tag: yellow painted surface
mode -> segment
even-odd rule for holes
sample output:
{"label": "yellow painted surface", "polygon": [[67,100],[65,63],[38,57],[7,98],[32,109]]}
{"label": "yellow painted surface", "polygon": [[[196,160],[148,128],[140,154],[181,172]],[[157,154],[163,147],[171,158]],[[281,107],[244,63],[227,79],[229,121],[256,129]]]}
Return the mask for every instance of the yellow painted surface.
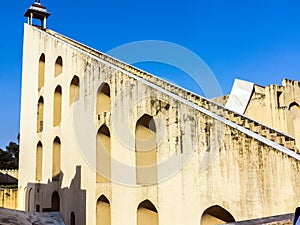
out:
{"label": "yellow painted surface", "polygon": [[97,221],[96,225],[111,225],[111,211],[110,204],[107,202],[102,201],[98,201],[97,203],[97,207],[96,211]]}
{"label": "yellow painted surface", "polygon": [[136,166],[137,180],[137,184],[143,185],[156,184],[157,182],[157,153],[156,144],[157,146],[156,139],[156,129],[155,124],[152,117],[148,115],[143,115],[138,121],[136,127],[135,136]]}
{"label": "yellow painted surface", "polygon": [[63,58],[59,57],[56,59],[55,66],[55,77],[59,76],[62,72],[62,67],[63,66],[62,62],[63,64],[62,59]]}
{"label": "yellow painted surface", "polygon": [[44,101],[43,97],[40,97],[39,102],[38,100],[37,113],[37,132],[42,132],[43,130],[43,122],[44,106]]}
{"label": "yellow painted surface", "polygon": [[222,224],[226,223],[226,222],[209,214],[205,214],[205,216],[204,214],[201,220],[201,225],[211,225]]}
{"label": "yellow painted surface", "polygon": [[41,181],[42,179],[42,159],[43,153],[42,144],[39,142],[37,146],[36,153],[36,179],[37,181]]}
{"label": "yellow painted surface", "polygon": [[53,126],[57,126],[59,125],[61,121],[62,111],[62,91],[60,86],[57,86],[54,93],[54,101],[53,122]]}
{"label": "yellow painted surface", "polygon": [[110,164],[111,157],[110,159],[111,153],[110,155],[111,150],[111,146],[110,133],[107,127],[106,126],[102,126],[99,130],[98,132],[97,139],[96,162],[96,169],[97,173],[96,182],[99,183],[103,182],[107,182],[110,180],[111,174],[111,162]]}
{"label": "yellow painted surface", "polygon": [[152,211],[145,208],[141,208],[137,210],[137,225],[158,225],[158,216],[157,212]]}
{"label": "yellow painted surface", "polygon": [[9,189],[5,188],[0,190],[0,207],[11,209],[17,209],[18,197],[18,189]]}
{"label": "yellow painted surface", "polygon": [[59,138],[55,138],[54,142],[53,143],[53,148],[52,169],[52,178],[53,178],[57,177],[60,173],[61,169],[61,143]]}
{"label": "yellow painted surface", "polygon": [[100,114],[104,112],[109,112],[111,107],[110,104],[110,89],[107,83],[101,85],[97,95],[97,103],[96,101],[97,114]]}
{"label": "yellow painted surface", "polygon": [[46,55],[42,54],[39,60],[39,64],[38,79],[38,89],[41,89],[44,85],[45,68],[45,56]]}
{"label": "yellow painted surface", "polygon": [[295,131],[294,124],[294,118],[300,117],[300,86],[298,81],[293,81],[285,79],[282,81],[282,85],[273,85],[262,87],[255,85],[254,92],[248,105],[246,110],[245,115],[277,129],[293,136]]}
{"label": "yellow painted surface", "polygon": [[71,105],[75,102],[79,100],[80,96],[80,92],[79,88],[80,82],[78,76],[74,76],[71,82],[70,87],[70,105]]}

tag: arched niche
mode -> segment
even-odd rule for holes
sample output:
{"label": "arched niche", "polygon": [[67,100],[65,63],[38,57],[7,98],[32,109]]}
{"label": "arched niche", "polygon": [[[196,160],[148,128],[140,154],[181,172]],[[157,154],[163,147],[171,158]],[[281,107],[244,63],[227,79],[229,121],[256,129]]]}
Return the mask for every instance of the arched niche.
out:
{"label": "arched niche", "polygon": [[45,55],[46,54],[42,53],[39,59],[38,72],[38,90],[40,90],[44,85],[45,69]]}
{"label": "arched niche", "polygon": [[63,61],[61,56],[58,56],[55,62],[55,77],[59,76],[62,72],[63,70]]}
{"label": "arched niche", "polygon": [[137,184],[143,185],[156,184],[157,182],[157,147],[156,140],[157,138],[155,121],[154,121],[153,117],[147,114],[145,114],[139,118],[136,124],[135,137],[135,142],[136,164],[136,178]]}
{"label": "arched niche", "polygon": [[233,216],[225,209],[220,206],[216,205],[214,206],[212,206],[205,210],[201,217],[201,220],[200,225],[210,225],[223,224],[231,222],[235,222],[235,220]]}
{"label": "arched niche", "polygon": [[44,100],[42,96],[41,96],[38,101],[37,110],[37,131],[38,133],[43,131],[44,123]]}
{"label": "arched niche", "polygon": [[36,152],[36,181],[41,181],[42,179],[42,164],[43,148],[42,143],[39,141],[37,145]]}
{"label": "arched niche", "polygon": [[53,193],[51,197],[51,211],[54,212],[60,211],[60,199],[59,195],[57,191],[53,192]]}
{"label": "arched niche", "polygon": [[159,221],[158,212],[156,208],[153,204],[153,203],[148,200],[145,200],[138,205],[137,212],[137,225],[150,225],[148,224],[155,225],[159,225]]}
{"label": "arched niche", "polygon": [[61,123],[62,109],[62,89],[60,85],[58,85],[55,90],[54,93],[54,98],[53,115],[53,126],[57,126]]}
{"label": "arched niche", "polygon": [[70,94],[69,105],[71,105],[75,102],[79,100],[80,94],[79,89],[80,85],[80,81],[78,76],[75,75],[72,79],[70,85]]}
{"label": "arched niche", "polygon": [[96,113],[99,114],[103,113],[104,112],[109,112],[111,108],[110,95],[110,88],[108,84],[107,83],[103,83],[98,90],[97,94],[96,109]]}
{"label": "arched niche", "polygon": [[102,195],[98,198],[96,208],[96,225],[111,225],[111,209],[109,200],[103,195]]}
{"label": "arched niche", "polygon": [[52,180],[58,180],[61,170],[61,142],[59,137],[56,137],[53,142],[52,165]]}
{"label": "arched niche", "polygon": [[99,129],[97,133],[96,148],[96,182],[99,183],[103,182],[107,182],[110,180],[111,174],[111,147],[110,132],[107,126],[106,125],[102,125]]}

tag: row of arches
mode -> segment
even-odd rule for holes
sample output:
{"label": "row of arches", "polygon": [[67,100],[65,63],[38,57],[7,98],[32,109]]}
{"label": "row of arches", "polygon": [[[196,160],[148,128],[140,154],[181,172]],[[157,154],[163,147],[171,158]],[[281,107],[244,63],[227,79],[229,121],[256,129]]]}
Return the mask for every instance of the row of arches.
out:
{"label": "row of arches", "polygon": [[[97,106],[96,113],[100,115],[103,111],[104,112],[110,111],[110,89],[109,84],[105,83],[100,86],[97,96]],[[78,76],[74,76],[70,84],[70,105],[79,99],[79,90],[78,92],[80,82]],[[39,90],[44,86],[45,74],[45,62],[46,62],[44,53],[42,53],[39,59],[38,74],[38,90]],[[60,75],[63,71],[63,61],[61,56],[58,56],[55,62],[55,66],[54,77],[56,77]],[[57,104],[54,105],[59,105],[59,101],[60,101],[59,95],[61,95],[62,91],[60,86],[57,86],[55,90],[55,97],[53,97],[57,99]],[[58,116],[56,118],[54,123],[57,124],[59,121],[60,116],[59,115],[59,110],[57,110],[57,112]],[[43,104],[39,99],[39,103]],[[40,124],[37,128],[41,128]]]}
{"label": "row of arches", "polygon": [[[106,125],[102,125],[98,130],[96,140],[96,182],[98,183],[105,182],[109,182],[111,175],[111,147],[110,130]],[[109,112],[111,108],[110,97],[110,88],[107,83],[103,83],[99,88],[97,93],[96,106],[96,114],[99,115],[105,112]],[[107,202],[108,201],[103,201],[103,204]]]}
{"label": "row of arches", "polygon": [[[205,210],[202,215],[200,221],[200,225],[210,225],[230,223],[235,221],[234,217],[225,209],[218,205],[214,205]],[[137,208],[136,217],[137,225],[159,225],[159,215],[158,211],[152,202],[147,199],[140,203]],[[109,200],[102,194],[97,200],[96,213],[96,225],[111,225],[111,208]]]}
{"label": "row of arches", "polygon": [[[96,103],[97,101],[96,113],[99,114],[110,111],[110,88],[108,84],[104,83],[100,88],[98,92],[97,99]],[[61,123],[62,111],[62,87],[59,85],[57,85],[54,91],[53,116],[53,126],[57,126]],[[80,80],[78,76],[74,75],[70,83],[69,102],[70,107],[74,102],[78,101],[80,97]],[[43,131],[44,117],[44,100],[43,96],[40,96],[37,106],[37,131],[38,133]]]}
{"label": "row of arches", "polygon": [[[200,219],[200,225],[208,225],[223,224],[233,222],[235,222],[235,220],[231,213],[222,207],[218,205],[214,205],[206,209],[203,213]],[[137,225],[159,225],[159,213],[157,209],[154,205],[150,200],[146,199],[139,204],[136,209],[136,217]],[[97,200],[96,205],[96,225],[111,225],[111,203],[105,195],[101,195]],[[51,198],[51,207],[50,211],[60,211],[60,197],[57,191],[53,191]],[[75,225],[76,221],[75,214],[73,211],[70,214],[70,224]],[[32,188],[30,188],[28,196],[29,200],[28,201],[28,209],[30,209],[30,205]]]}
{"label": "row of arches", "polygon": [[[100,113],[110,111],[110,90],[109,86],[106,82],[104,85],[102,85],[97,97],[97,105],[96,110],[97,114],[102,114]],[[61,123],[62,113],[62,88],[59,84],[55,89],[54,91],[53,112],[53,127],[57,126]],[[74,102],[78,101],[80,97],[80,80],[78,76],[74,75],[70,83],[69,102],[70,107]],[[38,100],[37,109],[37,131],[38,133],[43,131],[44,123],[44,99],[42,95]]]}
{"label": "row of arches", "polygon": [[[136,221],[137,219],[137,225],[158,225],[159,223],[158,212],[156,208],[152,203],[151,201],[147,200],[145,200],[138,205],[137,210],[137,216]],[[98,198],[97,202],[96,211],[96,225],[111,225],[111,214],[110,203],[108,199],[103,195],[102,195]]]}
{"label": "row of arches", "polygon": [[[59,85],[57,85],[54,91],[53,104],[53,126],[57,126],[61,123],[62,113],[62,87]],[[69,104],[70,106],[75,102],[79,100],[80,91],[79,89],[80,85],[80,81],[78,76],[74,75],[70,83],[70,88],[69,95],[70,99],[69,100]],[[37,131],[38,133],[43,131],[44,117],[44,100],[43,96],[40,96],[37,106]]]}
{"label": "row of arches", "polygon": [[[153,184],[157,183],[157,159],[156,126],[153,117],[147,114],[142,115],[136,123],[135,138],[136,177],[136,183],[142,185]],[[104,124],[98,129],[96,141],[96,183],[107,182],[110,180],[111,174],[111,137],[109,128]]]}
{"label": "row of arches", "polygon": [[[55,137],[53,141],[52,148],[52,180],[58,180],[61,170],[61,141],[59,137]],[[36,181],[40,181],[42,180],[43,172],[43,145],[41,141],[39,141],[36,148],[36,170],[35,172],[36,176],[35,177]]]}
{"label": "row of arches", "polygon": [[[156,126],[153,117],[147,114],[145,114],[139,118],[136,123],[135,136],[136,169],[136,178],[137,184],[155,184],[157,181],[157,145],[156,141],[157,137],[156,132]],[[111,175],[111,171],[110,154],[111,153],[110,134],[109,128],[104,124],[98,129],[96,141],[96,172],[97,170],[96,181],[99,182],[108,182]],[[97,93],[96,110],[97,115],[106,112],[110,112],[110,88],[107,83],[103,83],[99,88]]]}
{"label": "row of arches", "polygon": [[[39,90],[44,86],[45,74],[45,68],[46,58],[44,53],[42,53],[39,59],[38,72],[38,90]],[[54,78],[60,75],[63,71],[63,61],[61,56],[58,56],[55,62]]]}

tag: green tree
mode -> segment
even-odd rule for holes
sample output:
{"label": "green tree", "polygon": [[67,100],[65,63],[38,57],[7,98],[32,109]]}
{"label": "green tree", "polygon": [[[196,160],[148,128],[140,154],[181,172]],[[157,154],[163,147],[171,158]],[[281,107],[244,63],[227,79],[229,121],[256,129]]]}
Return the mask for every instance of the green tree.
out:
{"label": "green tree", "polygon": [[[6,147],[6,150],[4,150],[0,148],[0,169],[18,169],[19,153],[19,144],[20,143],[10,142],[9,143]],[[19,134],[18,136],[18,142],[19,142]]]}

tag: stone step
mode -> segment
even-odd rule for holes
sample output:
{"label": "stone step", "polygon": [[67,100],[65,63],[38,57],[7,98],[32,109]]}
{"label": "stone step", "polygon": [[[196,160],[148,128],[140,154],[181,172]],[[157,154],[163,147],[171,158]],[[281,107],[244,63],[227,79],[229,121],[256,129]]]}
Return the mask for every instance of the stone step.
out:
{"label": "stone step", "polygon": [[[294,140],[282,134],[251,120],[219,106],[216,104],[198,96],[188,92],[176,86],[166,82],[158,78],[154,77],[147,73],[139,70],[129,65],[123,63],[100,52],[95,51],[87,46],[82,45],[70,39],[55,33],[51,35],[57,36],[61,39],[71,43],[75,46],[88,52],[108,62],[136,75],[165,89],[175,94],[192,102],[205,109],[210,110],[218,115],[222,116],[228,120],[233,122],[250,130],[277,143],[290,149],[296,149]],[[104,120],[108,117],[104,115],[97,115],[97,121]]]}
{"label": "stone step", "polygon": [[266,127],[263,127],[261,131],[261,135],[267,138],[269,138],[270,131],[271,130],[266,128]]}
{"label": "stone step", "polygon": [[291,139],[287,138],[285,138],[285,141],[284,146],[292,150],[295,150],[295,141]]}

